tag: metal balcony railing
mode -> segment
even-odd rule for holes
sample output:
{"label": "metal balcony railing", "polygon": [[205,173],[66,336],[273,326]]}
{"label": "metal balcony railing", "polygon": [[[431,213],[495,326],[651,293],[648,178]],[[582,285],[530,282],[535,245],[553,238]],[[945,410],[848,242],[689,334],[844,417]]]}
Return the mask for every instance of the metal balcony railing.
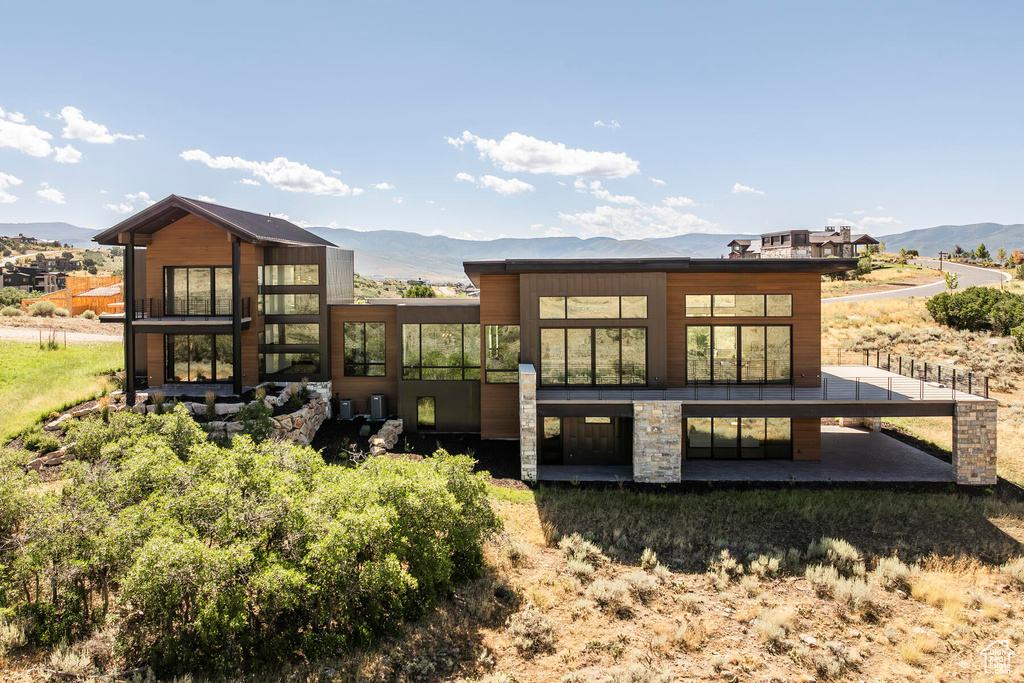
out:
{"label": "metal balcony railing", "polygon": [[[231,317],[233,313],[232,298],[177,297],[168,299],[148,298],[135,300],[133,319],[138,320],[169,318],[191,318],[208,319],[218,317]],[[251,299],[245,296],[241,301],[241,314],[243,318],[251,316]]]}
{"label": "metal balcony railing", "polygon": [[822,349],[822,365],[834,365],[838,366],[861,365],[877,368],[922,381],[950,387],[954,390],[979,396],[989,399],[989,381],[987,376],[937,363],[924,361],[916,358],[874,350],[853,350],[837,348]]}

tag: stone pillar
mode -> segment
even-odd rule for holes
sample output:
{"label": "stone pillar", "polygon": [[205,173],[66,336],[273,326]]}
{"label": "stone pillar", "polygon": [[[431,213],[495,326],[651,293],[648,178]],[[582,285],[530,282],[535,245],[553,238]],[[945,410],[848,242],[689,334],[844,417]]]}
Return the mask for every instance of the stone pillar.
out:
{"label": "stone pillar", "polygon": [[680,402],[660,401],[635,401],[633,405],[634,416],[633,461],[633,479],[638,482],[659,483],[673,483],[681,481],[682,433],[682,407]]}
{"label": "stone pillar", "polygon": [[880,432],[882,427],[882,419],[879,417],[866,417],[862,419],[864,428],[876,432]]}
{"label": "stone pillar", "polygon": [[983,399],[957,402],[953,419],[952,450],[952,460],[953,478],[957,484],[987,486],[995,485],[997,481],[996,467],[997,455],[997,401]]}
{"label": "stone pillar", "polygon": [[538,462],[537,396],[537,372],[532,364],[519,364],[519,412],[520,436],[521,480],[536,483],[538,476],[537,466]]}

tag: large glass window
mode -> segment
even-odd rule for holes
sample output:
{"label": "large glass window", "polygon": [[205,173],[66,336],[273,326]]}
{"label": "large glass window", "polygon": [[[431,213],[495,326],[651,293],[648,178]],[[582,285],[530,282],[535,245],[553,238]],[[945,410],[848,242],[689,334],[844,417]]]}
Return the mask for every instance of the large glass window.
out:
{"label": "large glass window", "polygon": [[647,384],[646,367],[647,352],[645,328],[542,328],[541,333],[541,384],[546,385],[643,385]]}
{"label": "large glass window", "polygon": [[403,325],[403,379],[414,380],[480,380],[480,325],[473,323],[423,323]]}
{"label": "large glass window", "polygon": [[344,322],[344,376],[386,376],[386,366],[385,322]]}
{"label": "large glass window", "polygon": [[230,382],[233,376],[233,350],[232,337],[228,335],[165,335],[165,376],[167,382]]}
{"label": "large glass window", "polygon": [[166,315],[181,316],[204,316],[213,315],[226,316],[232,314],[232,271],[230,267],[164,267],[165,284],[164,293]]}
{"label": "large glass window", "polygon": [[320,326],[316,323],[291,323],[287,324],[266,324],[265,329],[265,343],[270,344],[285,344],[294,345],[299,344],[318,345],[320,340]]}
{"label": "large glass window", "polygon": [[265,315],[314,315],[319,314],[319,294],[266,294],[261,297]]}
{"label": "large glass window", "polygon": [[520,346],[520,327],[516,325],[489,325],[484,327],[485,341],[485,380],[490,383],[517,383],[519,378],[518,373]]}
{"label": "large glass window", "polygon": [[788,317],[792,315],[792,294],[717,294],[713,295],[703,294],[687,294],[685,298],[685,317]]}
{"label": "large glass window", "polygon": [[687,359],[687,382],[784,382],[791,380],[791,328],[787,326],[701,326],[686,327]]}
{"label": "large glass window", "polygon": [[635,296],[593,296],[539,297],[539,313],[541,319],[642,319],[647,317],[647,297],[642,295]]}
{"label": "large glass window", "polygon": [[774,458],[783,459],[792,457],[791,418],[752,418],[717,417],[713,418],[686,418],[686,459],[714,458],[719,459],[755,459]]}
{"label": "large glass window", "polygon": [[261,376],[283,375],[298,376],[306,376],[320,373],[320,354],[316,352],[292,352],[288,353],[264,353],[260,354],[261,365],[260,370]]}
{"label": "large glass window", "polygon": [[259,272],[259,284],[271,286],[286,285],[319,285],[319,268],[317,264],[306,264],[292,265],[274,264],[260,267]]}

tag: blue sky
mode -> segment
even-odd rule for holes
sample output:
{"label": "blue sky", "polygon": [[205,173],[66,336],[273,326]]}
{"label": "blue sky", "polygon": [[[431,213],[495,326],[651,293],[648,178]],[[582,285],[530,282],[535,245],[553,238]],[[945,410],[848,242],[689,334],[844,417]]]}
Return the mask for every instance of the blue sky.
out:
{"label": "blue sky", "polygon": [[286,215],[300,224],[402,230],[475,238],[553,235],[655,237],[698,231],[732,234],[846,221],[878,235],[940,224],[1024,221],[1022,79],[1024,3],[848,3],[818,2],[528,3],[5,3],[0,28],[0,222],[64,221],[91,228],[107,227],[165,195],[204,196],[237,208]]}

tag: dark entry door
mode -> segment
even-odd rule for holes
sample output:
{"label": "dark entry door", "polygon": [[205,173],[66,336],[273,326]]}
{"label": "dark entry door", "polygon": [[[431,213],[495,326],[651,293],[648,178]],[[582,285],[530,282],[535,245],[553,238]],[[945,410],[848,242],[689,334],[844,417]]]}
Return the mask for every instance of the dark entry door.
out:
{"label": "dark entry door", "polygon": [[591,417],[589,418],[562,418],[562,434],[564,454],[563,464],[570,466],[616,465],[627,466],[632,463],[632,426],[627,418]]}

